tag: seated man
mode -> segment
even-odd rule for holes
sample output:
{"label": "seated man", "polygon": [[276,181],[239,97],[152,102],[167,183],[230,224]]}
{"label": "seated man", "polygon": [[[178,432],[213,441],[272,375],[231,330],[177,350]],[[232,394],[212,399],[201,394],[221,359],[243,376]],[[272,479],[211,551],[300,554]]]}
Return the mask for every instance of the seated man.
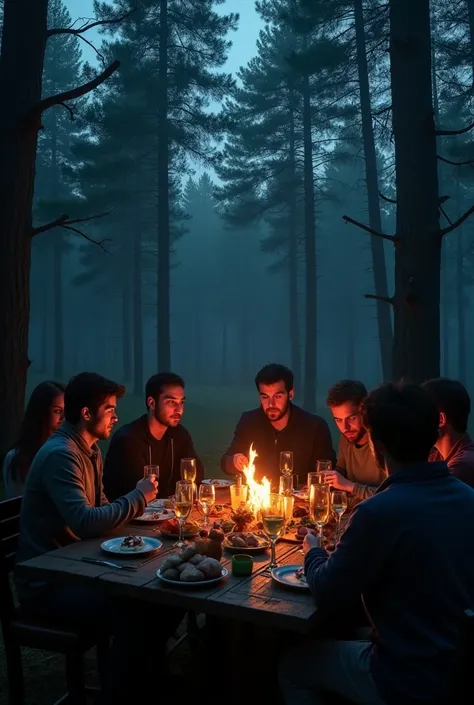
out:
{"label": "seated man", "polygon": [[174,494],[176,482],[180,480],[180,461],[184,458],[195,458],[197,469],[196,483],[200,483],[204,476],[203,466],[196,453],[190,434],[180,423],[184,410],[184,382],[182,378],[172,373],[160,373],[150,378],[146,384],[145,395],[148,413],[121,427],[113,436],[105,459],[104,476],[104,486],[106,494],[110,499],[114,499],[130,491],[143,476],[145,465],[159,465],[158,496],[164,498]]}
{"label": "seated man", "polygon": [[288,654],[280,668],[280,682],[287,705],[318,705],[326,702],[324,693],[337,694],[361,705],[431,705],[454,702],[450,691],[455,675],[457,646],[464,610],[474,608],[474,562],[470,560],[474,530],[474,490],[452,477],[445,462],[429,463],[428,456],[437,437],[439,414],[431,396],[417,385],[386,384],[370,393],[363,405],[363,418],[377,462],[386,468],[388,476],[375,495],[358,504],[335,552],[330,557],[320,546],[319,538],[311,534],[304,541],[306,578],[318,608],[322,610],[339,610],[361,597],[373,630],[373,641],[325,641],[312,638]]}
{"label": "seated man", "polygon": [[434,461],[445,460],[452,474],[474,488],[474,443],[467,432],[471,404],[468,392],[461,382],[444,378],[428,380],[422,386],[431,393],[439,410],[439,436],[436,442],[434,451],[430,456],[430,460]]}
{"label": "seated man", "polygon": [[335,488],[347,492],[357,499],[364,499],[374,494],[377,488],[385,478],[385,471],[377,465],[369,446],[367,432],[363,425],[360,410],[361,403],[368,393],[365,387],[360,381],[342,380],[333,386],[329,391],[327,397],[327,404],[341,433],[335,471],[325,473],[325,482]]}
{"label": "seated man", "polygon": [[[152,477],[141,478],[134,489],[110,504],[102,491],[102,457],[96,441],[108,439],[117,420],[116,409],[117,398],[124,396],[124,387],[93,373],[82,373],[71,379],[65,390],[64,407],[65,422],[37,452],[27,476],[20,518],[20,533],[16,558],[19,563],[77,541],[101,536],[142,514],[148,502],[156,497],[156,480]],[[121,702],[122,695],[132,696],[136,693],[137,681],[136,674],[146,668],[147,655],[143,640],[143,630],[147,624],[149,608],[140,605],[126,606],[103,593],[97,580],[97,588],[49,583],[45,581],[30,582],[16,574],[15,581],[22,609],[30,617],[48,619],[75,630],[93,633],[102,630],[115,635],[114,648],[110,664],[111,675],[107,702]],[[168,610],[160,619],[157,628],[150,630],[163,636],[162,642],[170,636],[182,616]],[[156,644],[152,645],[149,667],[156,668]]]}
{"label": "seated man", "polygon": [[261,406],[257,409],[243,413],[237,425],[232,442],[221,461],[222,470],[229,474],[235,474],[243,469],[248,462],[248,451],[252,442],[258,455],[256,462],[256,478],[260,481],[264,475],[278,485],[280,472],[279,463],[279,455],[281,451],[293,451],[294,473],[299,476],[301,483],[305,483],[308,472],[315,471],[317,460],[336,460],[329,428],[325,420],[318,416],[309,413],[292,403],[294,397],[293,374],[287,367],[277,364],[269,364],[260,370],[256,376],[255,382],[260,398]]}

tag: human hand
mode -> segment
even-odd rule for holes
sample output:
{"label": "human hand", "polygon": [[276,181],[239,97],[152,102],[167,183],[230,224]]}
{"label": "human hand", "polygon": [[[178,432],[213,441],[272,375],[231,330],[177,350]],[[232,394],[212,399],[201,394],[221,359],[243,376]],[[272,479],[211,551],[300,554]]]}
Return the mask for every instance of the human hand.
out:
{"label": "human hand", "polygon": [[332,470],[324,472],[324,483],[331,486],[335,489],[352,493],[354,489],[354,483],[349,480],[336,470]]}
{"label": "human hand", "polygon": [[310,550],[313,548],[321,548],[321,540],[319,535],[312,531],[308,531],[304,539],[303,544],[303,551],[305,555]]}
{"label": "human hand", "polygon": [[147,503],[155,499],[158,489],[158,483],[157,479],[155,475],[148,475],[142,479],[136,484],[136,488],[141,491],[144,496]]}
{"label": "human hand", "polygon": [[242,472],[245,467],[247,467],[248,463],[248,459],[244,454],[238,453],[233,456],[233,462],[234,466],[237,471]]}

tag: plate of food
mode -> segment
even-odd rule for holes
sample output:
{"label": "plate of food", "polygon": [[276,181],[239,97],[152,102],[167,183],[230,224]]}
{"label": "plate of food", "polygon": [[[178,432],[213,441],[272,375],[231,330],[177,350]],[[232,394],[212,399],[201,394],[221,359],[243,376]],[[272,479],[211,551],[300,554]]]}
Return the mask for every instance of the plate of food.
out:
{"label": "plate of food", "polygon": [[[177,537],[179,534],[179,522],[177,518],[173,518],[165,521],[161,526],[161,532],[163,536],[173,538]],[[192,538],[198,534],[200,530],[200,526],[194,522],[186,522],[184,526],[184,532],[183,534],[184,538]]]}
{"label": "plate of food", "polygon": [[173,510],[162,507],[158,507],[156,508],[148,506],[145,510],[145,512],[140,516],[135,517],[133,521],[148,523],[153,523],[165,521],[174,518],[175,514]]}
{"label": "plate of food", "polygon": [[249,553],[255,553],[266,550],[270,545],[270,541],[265,537],[254,533],[246,532],[233,532],[226,535],[222,545],[223,545],[224,549],[232,553],[238,553],[242,552]]}
{"label": "plate of food", "polygon": [[182,551],[167,557],[160,567],[157,572],[157,576],[160,581],[174,586],[187,587],[199,587],[216,583],[228,576],[228,570],[221,565],[220,561],[200,551],[206,551],[207,544],[203,543],[195,543],[187,547]]}
{"label": "plate of food", "polygon": [[272,578],[277,582],[288,587],[300,590],[308,590],[310,589],[304,574],[304,568],[300,565],[283,565],[273,569],[272,572]]}
{"label": "plate of food", "polygon": [[108,539],[101,544],[101,549],[108,553],[116,555],[125,555],[123,554],[135,555],[139,554],[141,555],[151,553],[161,548],[162,544],[158,539],[152,537],[133,535],[127,535],[129,536]]}
{"label": "plate of food", "polygon": [[204,479],[201,484],[209,484],[213,485],[217,489],[230,487],[230,486],[235,484],[235,482],[233,481],[220,478],[217,478],[213,479]]}

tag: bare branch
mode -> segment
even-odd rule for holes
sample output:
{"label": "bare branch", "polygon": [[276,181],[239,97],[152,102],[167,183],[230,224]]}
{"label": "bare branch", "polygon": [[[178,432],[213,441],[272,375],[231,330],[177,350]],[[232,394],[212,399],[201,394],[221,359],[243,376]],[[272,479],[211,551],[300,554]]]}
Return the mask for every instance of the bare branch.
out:
{"label": "bare branch", "polygon": [[398,202],[394,199],[392,199],[384,195],[379,191],[379,197],[384,201],[392,204],[396,204]]}
{"label": "bare branch", "polygon": [[39,117],[45,111],[55,105],[62,105],[67,101],[76,99],[82,97],[96,88],[109,78],[120,66],[120,62],[116,60],[111,64],[102,72],[93,79],[82,85],[64,92],[45,98],[35,105],[29,112],[28,117],[29,121],[34,122],[35,118]]}
{"label": "bare branch", "polygon": [[74,121],[75,119],[74,109],[62,102],[58,104],[60,105],[66,109],[69,112],[71,121]]}
{"label": "bare branch", "polygon": [[113,241],[109,238],[98,241],[90,237],[80,230],[69,225],[62,224],[64,225],[59,226],[67,230],[74,232],[82,237],[91,243],[96,245],[100,247],[103,251],[110,255],[111,253],[104,247],[104,243]]}
{"label": "bare branch", "polygon": [[350,223],[368,232],[373,235],[392,242],[395,246],[400,240],[399,238],[393,235],[388,235],[377,231],[353,219],[348,216],[344,215],[342,217],[345,222]]}
{"label": "bare branch", "polygon": [[372,116],[374,117],[379,116],[391,110],[392,108],[392,104],[391,104],[387,106],[386,106],[379,110],[375,112],[372,112]]}
{"label": "bare branch", "polygon": [[31,234],[33,236],[50,230],[56,227],[63,227],[75,224],[99,219],[111,213],[112,209],[111,210],[95,215],[83,218],[78,218],[70,220],[68,215],[64,214],[52,221],[43,225],[32,229]]}
{"label": "bare branch", "polygon": [[445,235],[459,227],[470,215],[474,213],[474,205],[472,205],[462,216],[445,228],[441,229],[439,232],[441,239]]}
{"label": "bare branch", "polygon": [[389,305],[394,305],[394,298],[392,297],[381,296],[373,294],[366,294],[365,293],[364,298],[369,299],[371,299],[385,302],[391,304]]}
{"label": "bare branch", "polygon": [[439,209],[442,214],[450,225],[452,222],[451,220],[444,209],[442,205],[439,205]]}
{"label": "bare branch", "polygon": [[436,156],[438,160],[451,165],[458,166],[473,165],[474,163],[474,159],[468,160],[461,162],[454,161],[446,158],[439,155]]}
{"label": "bare branch", "polygon": [[92,22],[87,22],[75,30],[73,26],[66,28],[52,28],[47,31],[47,36],[48,38],[55,35],[68,34],[79,36],[90,29],[101,26],[120,23],[126,19],[135,12],[137,8],[131,10],[116,18],[101,20],[96,20]]}
{"label": "bare branch", "polygon": [[472,122],[472,123],[465,127],[458,130],[445,130],[441,129],[439,130],[435,130],[435,135],[438,136],[448,136],[459,135],[467,133],[469,131],[474,128],[474,122]]}

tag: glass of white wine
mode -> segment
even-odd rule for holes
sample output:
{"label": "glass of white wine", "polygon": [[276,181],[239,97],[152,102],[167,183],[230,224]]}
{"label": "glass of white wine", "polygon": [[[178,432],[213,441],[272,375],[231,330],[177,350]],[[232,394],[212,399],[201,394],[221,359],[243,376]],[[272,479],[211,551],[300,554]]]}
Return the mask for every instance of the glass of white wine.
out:
{"label": "glass of white wine", "polygon": [[283,531],[285,524],[284,497],[278,494],[271,494],[261,510],[261,517],[263,525],[263,530],[270,540],[271,544],[271,561],[269,567],[270,570],[277,567],[275,548],[276,542]]}
{"label": "glass of white wine", "polygon": [[341,519],[347,508],[347,496],[346,492],[342,491],[331,491],[331,507],[332,511],[336,516],[337,521],[336,538],[336,545],[339,541],[341,532]]}
{"label": "glass of white wine", "polygon": [[205,517],[204,522],[204,526],[207,528],[209,525],[209,516],[215,503],[215,489],[214,485],[208,484],[201,484],[199,488],[198,502],[201,510]]}
{"label": "glass of white wine", "polygon": [[179,522],[179,539],[175,546],[179,548],[183,548],[186,545],[184,541],[184,525],[191,511],[193,502],[193,483],[188,481],[177,481],[176,486],[174,504],[174,510]]}
{"label": "glass of white wine", "polygon": [[195,483],[197,474],[196,459],[194,458],[183,458],[180,462],[180,466],[181,480],[191,482],[193,486],[193,502],[196,498],[196,485]]}
{"label": "glass of white wine", "polygon": [[309,487],[309,508],[310,520],[317,525],[319,531],[322,547],[323,535],[323,527],[328,521],[330,510],[330,491],[328,485],[314,484]]}

